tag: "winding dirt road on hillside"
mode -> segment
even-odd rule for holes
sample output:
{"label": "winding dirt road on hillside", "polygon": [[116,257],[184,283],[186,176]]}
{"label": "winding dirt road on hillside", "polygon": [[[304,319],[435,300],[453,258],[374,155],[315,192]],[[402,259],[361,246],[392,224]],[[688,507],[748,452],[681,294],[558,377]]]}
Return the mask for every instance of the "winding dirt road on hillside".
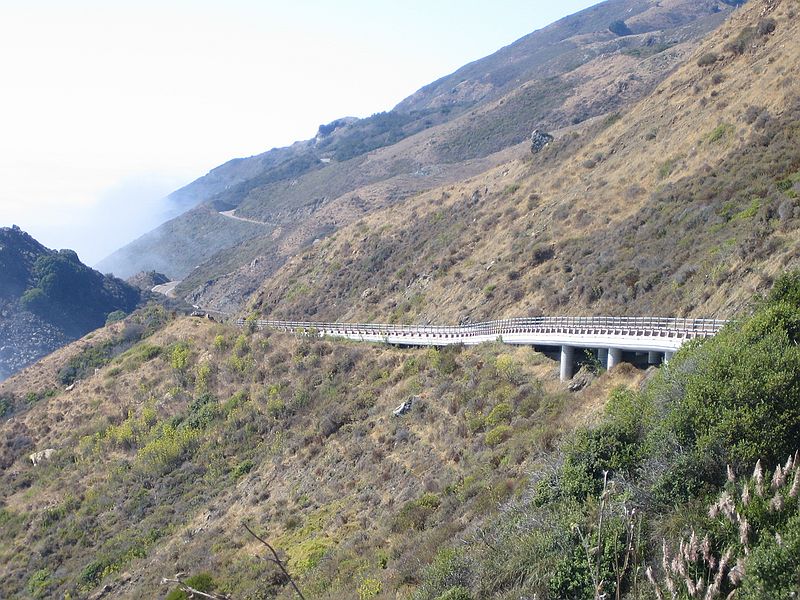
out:
{"label": "winding dirt road on hillside", "polygon": [[227,211],[220,211],[219,214],[226,217],[236,220],[246,222],[262,225],[266,225],[266,223],[261,221],[240,217],[235,215],[235,209]]}
{"label": "winding dirt road on hillside", "polygon": [[156,285],[150,290],[155,293],[159,293],[171,298],[174,298],[175,296],[174,290],[180,282],[180,280],[176,281],[170,281],[164,284]]}

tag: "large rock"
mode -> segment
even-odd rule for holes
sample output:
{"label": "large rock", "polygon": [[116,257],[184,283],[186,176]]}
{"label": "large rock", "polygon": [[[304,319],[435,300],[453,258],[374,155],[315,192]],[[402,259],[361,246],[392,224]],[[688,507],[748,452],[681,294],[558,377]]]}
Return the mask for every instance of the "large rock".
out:
{"label": "large rock", "polygon": [[531,135],[531,153],[536,154],[539,152],[555,139],[548,133],[535,129]]}

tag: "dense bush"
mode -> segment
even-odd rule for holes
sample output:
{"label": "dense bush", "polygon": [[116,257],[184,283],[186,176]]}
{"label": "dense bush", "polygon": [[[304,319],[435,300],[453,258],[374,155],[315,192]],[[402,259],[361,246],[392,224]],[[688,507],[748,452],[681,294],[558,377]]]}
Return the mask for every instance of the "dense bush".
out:
{"label": "dense bush", "polygon": [[715,64],[718,60],[718,54],[711,52],[707,52],[700,56],[697,62],[698,66],[703,67],[709,66]]}
{"label": "dense bush", "polygon": [[[647,598],[645,588],[656,586],[667,597],[669,586],[675,586],[677,597],[694,597],[695,578],[685,585],[680,564],[688,562],[705,588],[715,584],[724,598],[741,583],[737,598],[785,598],[797,593],[800,552],[799,504],[800,470],[795,452],[800,440],[800,271],[780,277],[767,297],[756,303],[753,315],[730,323],[718,336],[683,348],[643,391],[617,390],[610,395],[602,423],[579,431],[562,446],[560,461],[536,477],[526,498],[513,503],[459,555],[460,578],[474,597],[594,598],[600,586],[606,594]],[[442,580],[441,567],[429,576]],[[760,465],[779,465],[774,472]],[[754,476],[743,478],[756,464]]]}
{"label": "dense bush", "polygon": [[628,36],[634,34],[627,25],[624,20],[616,20],[609,25],[608,29],[613,33],[618,36]]}
{"label": "dense bush", "polygon": [[[208,573],[198,573],[200,574],[193,575],[185,579],[184,583],[188,586],[200,592],[212,592],[215,588],[215,583],[213,577]],[[188,600],[189,596],[187,593],[179,589],[174,589],[169,592],[165,598],[165,600]]]}

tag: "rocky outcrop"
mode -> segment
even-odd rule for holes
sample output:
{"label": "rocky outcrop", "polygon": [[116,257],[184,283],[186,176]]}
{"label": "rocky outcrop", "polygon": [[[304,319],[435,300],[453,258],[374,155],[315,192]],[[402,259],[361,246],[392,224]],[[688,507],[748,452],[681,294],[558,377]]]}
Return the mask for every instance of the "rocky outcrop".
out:
{"label": "rocky outcrop", "polygon": [[170,281],[168,277],[161,273],[152,270],[150,271],[142,271],[132,276],[126,280],[129,284],[143,291],[150,291],[156,286],[165,284]]}
{"label": "rocky outcrop", "polygon": [[554,140],[553,136],[548,133],[535,129],[531,135],[531,151],[534,155],[538,153]]}

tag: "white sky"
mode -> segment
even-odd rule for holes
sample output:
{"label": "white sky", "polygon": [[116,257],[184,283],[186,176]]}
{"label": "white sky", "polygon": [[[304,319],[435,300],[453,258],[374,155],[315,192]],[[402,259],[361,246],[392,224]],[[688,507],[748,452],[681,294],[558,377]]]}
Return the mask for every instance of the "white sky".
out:
{"label": "white sky", "polygon": [[596,3],[592,0],[539,1],[535,0],[410,0],[385,2],[362,0],[228,1],[0,0],[0,226],[19,225],[49,247],[75,249],[90,265],[158,223],[158,199],[233,157],[252,155],[314,135],[319,124],[348,115],[363,117],[390,108],[420,87],[559,18]]}

